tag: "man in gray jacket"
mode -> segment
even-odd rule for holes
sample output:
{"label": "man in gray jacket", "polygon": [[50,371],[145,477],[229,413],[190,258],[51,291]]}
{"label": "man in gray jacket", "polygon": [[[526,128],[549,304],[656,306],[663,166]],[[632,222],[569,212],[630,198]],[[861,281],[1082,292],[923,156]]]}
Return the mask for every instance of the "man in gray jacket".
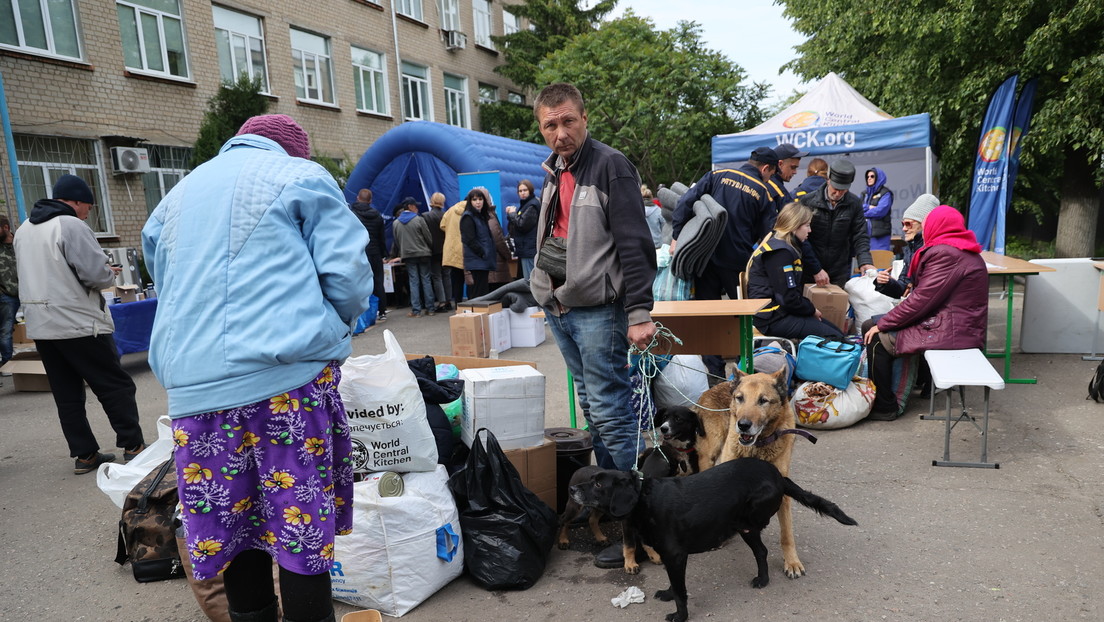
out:
{"label": "man in gray jacket", "polygon": [[115,454],[102,453],[87,419],[84,385],[86,381],[99,400],[116,434],[116,445],[124,449],[124,461],[129,461],[145,447],[135,399],[135,383],[121,367],[113,336],[114,323],[100,290],[113,285],[115,274],[121,269],[110,266],[91,229],[84,223],[95,203],[93,192],[82,178],[67,174],[59,178],[52,189],[53,198],[37,201],[27,221],[17,231],[14,241],[19,281],[19,296],[23,307],[28,336],[35,341],[48,377],[63,432],[75,462],[74,473],[79,474],[96,470],[100,464],[115,461]]}

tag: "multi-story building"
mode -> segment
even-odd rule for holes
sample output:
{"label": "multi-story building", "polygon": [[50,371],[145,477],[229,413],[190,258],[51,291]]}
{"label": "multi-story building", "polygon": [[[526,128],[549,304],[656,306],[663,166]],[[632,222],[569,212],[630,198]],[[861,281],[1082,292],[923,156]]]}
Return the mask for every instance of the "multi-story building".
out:
{"label": "multi-story building", "polygon": [[[140,247],[140,231],[150,211],[187,171],[192,147],[209,100],[221,84],[244,73],[260,79],[272,112],[292,115],[310,134],[313,155],[355,162],[380,135],[404,121],[427,119],[478,130],[478,104],[503,99],[525,104],[525,94],[493,69],[503,61],[489,37],[523,27],[508,8],[519,0],[137,0],[0,0],[0,61],[25,207],[48,195],[54,179],[68,172],[85,178],[96,193],[97,206],[88,222],[105,246]],[[3,209],[17,222],[14,188],[7,152],[0,154]]]}

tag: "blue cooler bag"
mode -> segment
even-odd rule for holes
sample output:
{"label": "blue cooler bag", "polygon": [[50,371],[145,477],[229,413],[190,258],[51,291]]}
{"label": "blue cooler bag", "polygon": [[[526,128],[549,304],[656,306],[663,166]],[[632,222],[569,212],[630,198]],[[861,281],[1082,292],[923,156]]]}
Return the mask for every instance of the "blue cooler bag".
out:
{"label": "blue cooler bag", "polygon": [[859,344],[837,341],[817,336],[808,336],[799,343],[795,376],[807,381],[823,382],[839,389],[846,389],[851,380],[858,370],[861,361],[863,346]]}

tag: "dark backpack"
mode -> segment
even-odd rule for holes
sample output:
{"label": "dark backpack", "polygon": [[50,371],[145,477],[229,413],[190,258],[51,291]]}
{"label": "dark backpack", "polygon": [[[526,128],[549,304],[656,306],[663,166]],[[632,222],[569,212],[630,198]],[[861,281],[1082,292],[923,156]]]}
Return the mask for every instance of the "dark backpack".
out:
{"label": "dark backpack", "polygon": [[1091,399],[1098,403],[1104,401],[1104,360],[1097,367],[1093,376],[1088,385],[1088,395],[1087,399]]}
{"label": "dark backpack", "polygon": [[141,480],[126,497],[119,523],[118,549],[115,561],[121,565],[130,560],[135,579],[139,582],[149,582],[186,577],[175,538],[174,515],[178,502],[178,492],[174,468],[174,461],[170,458]]}

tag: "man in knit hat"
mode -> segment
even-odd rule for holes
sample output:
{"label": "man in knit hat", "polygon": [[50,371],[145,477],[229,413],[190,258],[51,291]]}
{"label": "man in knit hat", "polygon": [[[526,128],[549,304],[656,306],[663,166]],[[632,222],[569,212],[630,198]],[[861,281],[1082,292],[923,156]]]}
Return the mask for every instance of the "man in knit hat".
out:
{"label": "man in knit hat", "polygon": [[902,227],[906,244],[903,251],[904,264],[905,268],[897,279],[891,278],[889,270],[880,271],[875,280],[875,291],[894,298],[902,298],[911,283],[911,276],[908,271],[913,255],[923,244],[923,223],[927,216],[939,205],[939,200],[932,194],[922,194],[904,211],[902,218]]}
{"label": "man in knit hat", "polygon": [[[342,363],[351,353],[352,326],[369,305],[374,276],[366,255],[369,234],[349,208],[332,175],[310,159],[308,134],[287,115],[263,115],[249,119],[213,159],[197,167],[164,197],[142,230],[144,258],[159,293],[148,364],[166,390],[176,445],[174,452],[184,527],[195,579],[223,576],[231,620],[278,620],[271,563],[278,562],[284,620],[334,621],[328,561],[336,534],[349,532],[354,464],[349,424],[339,390]],[[267,520],[233,520],[246,508]]]}
{"label": "man in knit hat", "polygon": [[87,419],[84,385],[86,381],[100,402],[116,435],[116,445],[124,449],[124,461],[129,461],[145,447],[135,399],[136,388],[132,379],[121,366],[113,335],[114,323],[100,290],[115,285],[115,275],[122,269],[111,266],[90,228],[84,223],[96,203],[93,192],[84,180],[74,175],[61,175],[51,190],[52,198],[38,201],[14,237],[20,300],[23,306],[28,337],[34,340],[48,378],[63,432],[75,462],[74,474],[92,472],[101,464],[115,461],[115,454],[102,452]]}
{"label": "man in knit hat", "polygon": [[[852,274],[852,257],[858,261],[860,273],[873,268],[869,237],[860,199],[849,191],[855,177],[855,166],[847,160],[838,160],[830,164],[828,182],[819,189],[803,196],[799,201],[813,209],[812,229],[809,238],[816,255],[832,283],[842,287]],[[806,274],[806,282],[812,282],[813,274]]]}

